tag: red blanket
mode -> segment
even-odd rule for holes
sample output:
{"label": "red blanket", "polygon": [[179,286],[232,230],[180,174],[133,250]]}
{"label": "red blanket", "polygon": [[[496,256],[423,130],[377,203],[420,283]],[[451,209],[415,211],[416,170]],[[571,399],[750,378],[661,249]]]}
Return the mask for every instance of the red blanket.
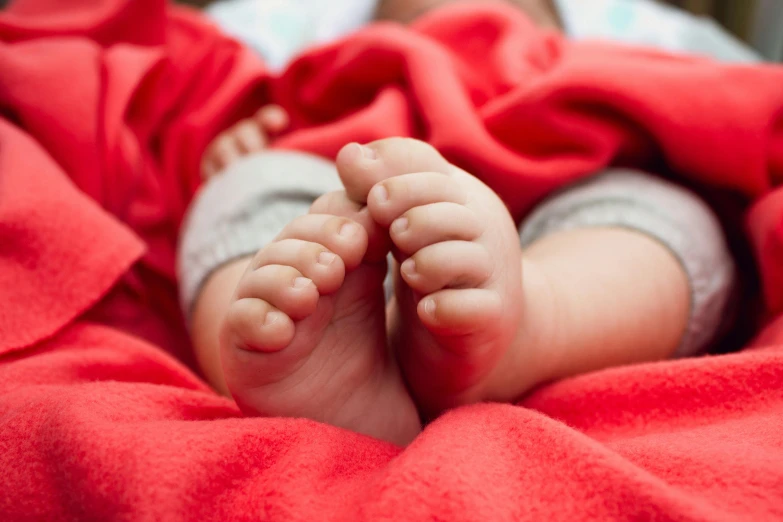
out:
{"label": "red blanket", "polygon": [[[777,520],[783,518],[783,318],[783,192],[776,188],[783,179],[783,68],[736,67],[596,44],[572,44],[540,32],[508,6],[454,7],[422,20],[412,31],[390,26],[375,27],[302,58],[280,78],[270,78],[252,55],[189,12],[167,9],[162,0],[17,0],[0,18],[0,367],[0,520],[556,520]],[[612,163],[654,168],[694,184],[741,195],[745,205],[744,222],[732,222],[747,233],[763,291],[756,297],[765,317],[751,346],[739,353],[613,369],[572,379],[542,389],[518,405],[483,405],[456,410],[437,420],[406,450],[307,420],[242,418],[233,403],[216,395],[192,372],[188,344],[176,304],[173,262],[178,223],[198,183],[197,168],[202,148],[221,128],[272,99],[290,109],[296,129],[279,144],[332,156],[347,141],[409,134],[432,142],[452,160],[486,179],[520,215],[548,191]]]}

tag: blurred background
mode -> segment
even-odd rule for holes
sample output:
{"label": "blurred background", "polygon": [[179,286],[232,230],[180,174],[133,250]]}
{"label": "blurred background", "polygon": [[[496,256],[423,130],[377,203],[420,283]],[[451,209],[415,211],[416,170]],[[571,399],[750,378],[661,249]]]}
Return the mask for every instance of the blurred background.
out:
{"label": "blurred background", "polygon": [[668,0],[666,3],[682,8],[694,14],[709,16],[713,18],[732,33],[749,43],[768,58],[783,61],[783,0]]}
{"label": "blurred background", "polygon": [[[695,15],[711,18],[736,37],[750,45],[768,60],[783,61],[783,0],[655,0],[684,10]],[[174,0],[179,2],[202,8],[215,4],[215,0]],[[580,0],[587,7],[601,0]],[[9,3],[15,0],[0,0],[0,8]],[[624,0],[632,3],[638,0]]]}
{"label": "blurred background", "polygon": [[[730,32],[756,49],[761,55],[770,60],[783,61],[783,0],[658,0],[664,3],[682,9],[696,15],[710,17]],[[213,3],[213,0],[177,0],[198,7],[204,7]],[[588,7],[593,0],[582,0]],[[625,0],[631,2],[636,0]]]}

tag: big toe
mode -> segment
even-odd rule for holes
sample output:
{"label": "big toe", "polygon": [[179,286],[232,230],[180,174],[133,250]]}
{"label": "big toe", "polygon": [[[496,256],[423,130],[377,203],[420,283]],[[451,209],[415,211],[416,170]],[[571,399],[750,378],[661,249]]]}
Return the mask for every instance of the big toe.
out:
{"label": "big toe", "polygon": [[386,179],[403,174],[422,172],[434,172],[448,174],[454,167],[434,148],[425,142],[409,138],[394,137],[380,140],[366,144],[351,143],[342,148],[336,159],[337,168],[349,198],[354,201],[366,203],[369,191],[377,183]]}
{"label": "big toe", "polygon": [[346,217],[356,222],[366,230],[368,237],[368,245],[365,255],[364,261],[374,263],[385,260],[390,249],[391,243],[388,233],[373,220],[366,206],[350,199],[345,190],[326,193],[318,198],[311,207],[310,212],[316,214],[322,214]]}

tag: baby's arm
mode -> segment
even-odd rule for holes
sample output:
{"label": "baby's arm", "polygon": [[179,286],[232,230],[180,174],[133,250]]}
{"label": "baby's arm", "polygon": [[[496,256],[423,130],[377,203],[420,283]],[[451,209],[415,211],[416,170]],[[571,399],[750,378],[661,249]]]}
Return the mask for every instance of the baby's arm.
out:
{"label": "baby's arm", "polygon": [[633,172],[621,171],[604,175],[554,197],[542,206],[523,224],[521,236],[525,249],[523,273],[529,306],[523,318],[531,327],[521,330],[537,338],[520,340],[526,345],[539,347],[543,380],[556,379],[616,365],[665,359],[674,356],[692,355],[705,349],[713,339],[725,316],[734,281],[734,267],[719,225],[711,210],[692,193],[653,177]]}

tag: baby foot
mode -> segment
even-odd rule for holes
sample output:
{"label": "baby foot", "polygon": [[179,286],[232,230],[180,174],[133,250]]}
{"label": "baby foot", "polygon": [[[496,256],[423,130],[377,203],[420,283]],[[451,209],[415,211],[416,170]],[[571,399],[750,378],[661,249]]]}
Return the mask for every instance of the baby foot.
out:
{"label": "baby foot", "polygon": [[246,413],[272,416],[303,417],[345,428],[403,445],[411,441],[420,430],[419,416],[387,347],[383,287],[386,265],[383,255],[376,256],[379,262],[363,262],[370,240],[367,230],[374,231],[371,219],[341,193],[331,193],[316,202],[310,212],[328,209],[332,214],[312,213],[292,221],[274,242],[258,252],[238,286],[221,331],[221,356],[227,385],[240,408]]}
{"label": "baby foot", "polygon": [[505,205],[494,192],[475,177],[450,164],[432,147],[416,140],[393,138],[372,143],[363,147],[352,143],[338,154],[337,165],[349,196],[359,202],[366,202],[373,219],[381,226],[388,228],[396,259],[401,263],[395,286],[396,304],[390,313],[390,335],[406,378],[417,402],[427,413],[434,414],[451,407],[483,400],[514,400],[508,393],[509,368],[516,364],[515,342],[522,308],[521,249],[517,230]]}
{"label": "baby foot", "polygon": [[265,149],[268,145],[271,136],[284,130],[288,125],[288,115],[282,108],[276,105],[269,105],[263,107],[252,117],[240,121],[216,137],[208,146],[203,156],[201,170],[203,179],[208,179],[220,173],[232,163],[245,155]]}

